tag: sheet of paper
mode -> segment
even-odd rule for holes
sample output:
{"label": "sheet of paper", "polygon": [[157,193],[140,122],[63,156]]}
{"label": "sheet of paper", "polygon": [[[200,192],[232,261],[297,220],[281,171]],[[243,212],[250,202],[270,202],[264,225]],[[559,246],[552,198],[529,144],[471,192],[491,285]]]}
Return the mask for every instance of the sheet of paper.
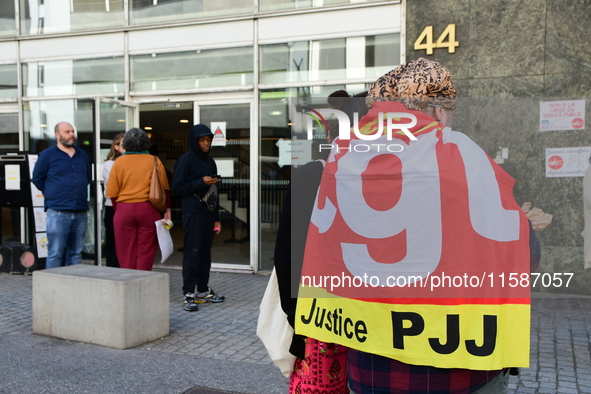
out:
{"label": "sheet of paper", "polygon": [[35,207],[43,207],[44,205],[44,197],[42,193],[37,188],[32,182],[31,184],[32,204]]}
{"label": "sheet of paper", "polygon": [[216,164],[217,170],[218,175],[219,175],[223,178],[233,178],[234,176],[234,163],[233,159],[214,159]]}
{"label": "sheet of paper", "polygon": [[37,252],[38,258],[46,258],[48,254],[48,245],[47,234],[45,233],[36,233],[35,236],[36,236],[37,246]]}
{"label": "sheet of paper", "polygon": [[10,165],[6,164],[5,167],[5,190],[20,190],[20,165]]}
{"label": "sheet of paper", "polygon": [[162,258],[160,264],[164,263],[167,259],[173,252],[174,248],[172,239],[170,234],[170,230],[167,229],[161,219],[155,222],[158,241],[161,252]]}
{"label": "sheet of paper", "polygon": [[46,230],[46,213],[43,208],[35,207],[34,209],[33,207],[35,222],[35,232],[45,232]]}
{"label": "sheet of paper", "polygon": [[35,165],[38,159],[38,155],[34,154],[29,154],[28,156],[29,162],[29,167],[30,177],[32,180],[33,176],[33,173]]}

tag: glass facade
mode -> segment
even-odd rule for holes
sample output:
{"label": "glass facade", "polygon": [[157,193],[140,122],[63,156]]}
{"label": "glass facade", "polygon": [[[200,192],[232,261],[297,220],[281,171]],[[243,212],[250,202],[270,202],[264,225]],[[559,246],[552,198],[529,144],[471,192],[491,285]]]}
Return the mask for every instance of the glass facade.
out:
{"label": "glass facade", "polygon": [[90,147],[92,143],[93,119],[92,100],[77,100],[69,99],[65,100],[25,101],[23,111],[25,146],[25,150],[34,153],[38,153],[42,150],[55,144],[54,127],[57,123],[64,121],[72,123],[76,129],[77,137],[77,146],[84,149],[91,159],[93,157],[93,153]]}
{"label": "glass facade", "polygon": [[244,14],[252,13],[254,10],[254,4],[252,0],[220,0],[216,1],[198,0],[131,0],[131,25],[155,23],[159,23],[169,21],[176,21],[192,19]]}
{"label": "glass facade", "polygon": [[18,81],[17,64],[6,64],[4,65],[0,65],[0,98],[18,98]]}
{"label": "glass facade", "polygon": [[[216,1],[196,0],[34,0],[19,0],[20,35],[40,35],[119,27],[178,22],[201,19],[255,14],[255,4],[258,3],[258,12],[288,11],[293,10],[387,2],[388,0],[223,0]],[[17,35],[15,3],[9,0],[0,3],[0,37]],[[128,7],[128,20],[126,20],[125,7]]]}
{"label": "glass facade", "polygon": [[2,1],[0,4],[0,37],[8,36],[12,36],[16,35],[15,6],[14,1]]}
{"label": "glass facade", "polygon": [[[291,139],[292,116],[296,107],[322,100],[332,92],[343,89],[353,94],[363,91],[374,79],[400,63],[399,20],[381,26],[355,27],[356,37],[348,37],[346,31],[333,31],[331,25],[296,39],[275,39],[273,26],[299,23],[302,14],[315,13],[314,8],[338,6],[329,11],[343,17],[343,24],[351,27],[360,14],[370,15],[382,6],[363,1],[351,11],[352,0],[277,1],[257,0],[243,0],[212,2],[200,0],[20,0],[0,7],[0,36],[7,51],[0,63],[0,150],[25,150],[33,155],[55,145],[54,128],[59,121],[68,121],[76,127],[79,147],[85,150],[98,174],[114,135],[137,125],[149,132],[153,145],[149,151],[159,156],[170,178],[179,157],[187,151],[188,131],[195,122],[223,129],[225,144],[214,146],[211,153],[223,171],[220,198],[222,232],[214,240],[213,261],[235,269],[268,269],[272,267],[275,238],[285,195],[295,163],[285,162],[278,143]],[[97,257],[96,221],[102,221],[101,198],[95,200],[97,183],[94,179],[89,189],[89,232],[84,247],[84,259]],[[175,250],[171,259],[182,261],[182,222],[180,202],[173,199]],[[14,50],[14,61],[9,56],[14,39],[5,37],[17,34],[14,4],[20,5],[20,35],[39,36],[19,38],[20,51]],[[258,22],[256,12],[288,11],[264,15]],[[363,35],[364,31],[393,32],[379,35]],[[88,51],[89,41],[97,44],[96,51]],[[290,13],[295,8],[308,8],[308,11]],[[86,30],[94,30],[109,29],[98,34]],[[316,138],[325,138],[320,129]],[[339,4],[346,10],[340,14]]]}
{"label": "glass facade", "polygon": [[131,91],[148,91],[204,88],[252,85],[253,81],[253,47],[248,47],[172,53],[141,55],[131,56],[130,60],[131,68]]}
{"label": "glass facade", "polygon": [[18,113],[0,113],[0,151],[13,150],[18,150],[19,146],[19,138],[18,117]]}
{"label": "glass facade", "polygon": [[[43,150],[56,145],[54,127],[58,122],[65,121],[73,124],[76,130],[77,147],[85,151],[91,163],[95,163],[93,131],[93,117],[94,109],[92,100],[67,100],[25,101],[23,110],[25,143],[25,150],[31,153],[38,154]],[[95,213],[94,182],[90,183],[88,193],[89,212],[87,230],[83,245],[82,256],[87,259],[94,259],[95,253],[95,228],[94,223]]]}
{"label": "glass facade", "polygon": [[335,80],[342,80],[350,78],[376,78],[391,70],[393,66],[399,63],[400,55],[400,34],[383,35],[312,41],[292,42],[260,46],[260,83],[267,84]]}
{"label": "glass facade", "polygon": [[68,32],[92,29],[99,29],[125,25],[124,21],[123,0],[20,0],[21,34],[28,35]]}
{"label": "glass facade", "polygon": [[117,94],[125,91],[125,69],[123,56],[109,58],[70,60],[47,62],[26,63],[22,65],[23,85],[23,95],[27,97],[76,95],[110,93]]}
{"label": "glass facade", "polygon": [[239,103],[235,104],[207,105],[199,105],[200,118],[199,122],[211,128],[213,133],[218,133],[225,127],[225,141],[213,146],[209,154],[217,163],[218,173],[222,178],[218,188],[220,200],[220,214],[222,226],[222,232],[215,237],[212,253],[216,261],[222,261],[226,263],[243,265],[249,263],[250,241],[250,212],[251,196],[250,190],[251,178],[251,109],[249,103]]}
{"label": "glass facade", "polygon": [[269,11],[286,10],[307,8],[314,7],[330,6],[352,4],[362,3],[371,1],[372,2],[377,0],[259,0],[259,7],[261,11]]}
{"label": "glass facade", "polygon": [[[285,195],[291,176],[291,171],[300,165],[315,159],[321,158],[314,147],[319,143],[325,142],[326,134],[324,130],[316,130],[315,141],[309,143],[309,156],[299,158],[300,163],[291,161],[291,157],[285,158],[286,151],[281,150],[282,141],[293,143],[292,126],[296,121],[297,108],[313,106],[318,107],[327,107],[326,96],[338,90],[346,90],[351,96],[366,90],[368,86],[364,83],[355,85],[333,85],[283,89],[265,90],[260,92],[260,155],[259,159],[260,177],[259,199],[260,227],[260,244],[259,249],[261,265],[260,269],[272,269],[274,245]],[[301,141],[305,144],[309,141]]]}

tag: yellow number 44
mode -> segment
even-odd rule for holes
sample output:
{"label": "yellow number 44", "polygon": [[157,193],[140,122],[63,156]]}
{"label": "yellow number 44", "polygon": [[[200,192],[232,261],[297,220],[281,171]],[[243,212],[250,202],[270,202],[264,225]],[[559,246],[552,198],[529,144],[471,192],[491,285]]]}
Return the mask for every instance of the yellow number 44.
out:
{"label": "yellow number 44", "polygon": [[448,53],[455,53],[455,49],[459,44],[455,37],[456,31],[456,24],[449,24],[434,44],[433,39],[433,26],[427,26],[421,33],[414,44],[414,50],[426,50],[426,54],[429,55],[433,54],[434,48],[448,48]]}

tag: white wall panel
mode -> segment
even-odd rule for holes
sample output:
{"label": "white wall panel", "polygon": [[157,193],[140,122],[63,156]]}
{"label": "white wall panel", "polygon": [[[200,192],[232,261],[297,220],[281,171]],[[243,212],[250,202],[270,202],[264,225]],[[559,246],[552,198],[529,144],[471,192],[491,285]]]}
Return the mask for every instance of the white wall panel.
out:
{"label": "white wall panel", "polygon": [[170,52],[187,50],[195,48],[204,49],[226,47],[233,47],[253,45],[254,23],[251,19],[244,21],[237,21],[174,27],[158,29],[142,30],[133,31],[129,32],[129,54],[148,53],[151,51],[158,52]]}
{"label": "white wall panel", "polygon": [[107,56],[124,55],[124,33],[110,33],[108,34],[100,34],[28,40],[21,41],[21,57],[24,62],[35,60],[49,60],[63,58],[93,58]]}
{"label": "white wall panel", "polygon": [[17,57],[17,45],[15,41],[11,41],[9,42],[0,42],[0,63],[16,63]]}
{"label": "white wall panel", "polygon": [[259,19],[259,44],[300,41],[314,39],[325,39],[335,37],[349,37],[353,36],[377,34],[389,32],[399,32],[401,24],[401,4],[389,5],[310,13],[264,18]]}

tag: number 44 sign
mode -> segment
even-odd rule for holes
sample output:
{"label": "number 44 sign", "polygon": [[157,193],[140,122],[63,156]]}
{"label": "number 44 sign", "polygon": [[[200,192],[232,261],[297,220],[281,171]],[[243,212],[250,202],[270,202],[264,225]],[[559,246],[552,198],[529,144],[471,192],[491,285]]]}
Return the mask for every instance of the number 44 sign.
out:
{"label": "number 44 sign", "polygon": [[456,38],[456,24],[449,24],[434,44],[433,39],[433,26],[427,26],[421,33],[414,44],[414,50],[426,50],[426,54],[429,55],[433,54],[434,48],[448,48],[448,53],[455,53],[455,48],[460,45]]}

